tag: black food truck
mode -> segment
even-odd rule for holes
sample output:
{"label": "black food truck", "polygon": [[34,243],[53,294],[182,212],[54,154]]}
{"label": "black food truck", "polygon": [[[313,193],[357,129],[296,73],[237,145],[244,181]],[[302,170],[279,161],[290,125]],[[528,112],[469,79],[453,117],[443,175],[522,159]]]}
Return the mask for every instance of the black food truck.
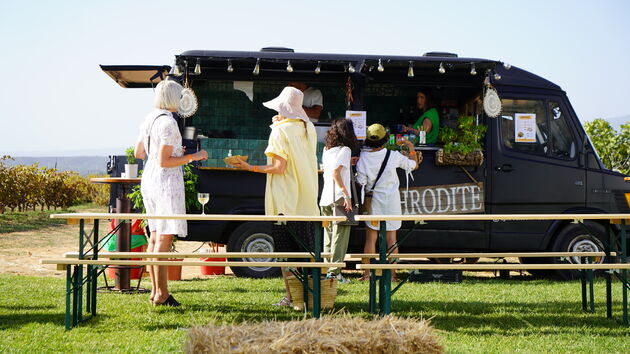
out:
{"label": "black food truck", "polygon": [[[424,160],[407,184],[407,176],[400,174],[402,209],[405,214],[458,213],[630,213],[630,190],[622,174],[606,169],[598,157],[564,91],[552,82],[521,69],[495,60],[464,58],[452,53],[432,52],[417,56],[360,55],[297,53],[287,48],[271,47],[256,51],[191,50],[176,56],[174,66],[101,66],[120,86],[128,88],[149,88],[167,77],[180,81],[188,90],[179,120],[187,153],[207,149],[209,159],[193,167],[199,191],[211,193],[206,212],[214,214],[264,214],[265,175],[227,167],[223,159],[230,155],[247,155],[251,164],[266,164],[265,150],[273,112],[261,104],[275,97],[290,82],[304,82],[322,92],[323,106],[316,127],[318,135],[318,158],[320,163],[324,136],[332,119],[346,117],[349,112],[363,112],[364,124],[380,123],[389,128],[392,147],[401,139],[419,140],[397,131],[402,124],[413,124],[420,117],[415,98],[419,91],[429,93],[439,114],[440,129],[456,136],[464,136],[462,121],[467,120],[471,130],[485,125],[485,136],[478,142],[481,149],[472,153],[473,158],[454,161],[445,153],[462,142],[442,140],[433,145],[417,144],[415,149],[422,153]],[[578,225],[562,221],[450,221],[422,224],[401,248],[401,252],[454,251],[602,251],[606,228],[595,221],[586,222],[593,236]],[[226,243],[228,251],[269,252],[275,250],[269,224],[264,222],[190,221],[186,240]],[[238,276],[263,277],[278,275],[277,268],[234,268]],[[349,250],[361,252],[364,239],[363,225],[353,228]],[[122,166],[124,162],[113,160],[112,165]],[[403,223],[402,231],[414,225]]]}

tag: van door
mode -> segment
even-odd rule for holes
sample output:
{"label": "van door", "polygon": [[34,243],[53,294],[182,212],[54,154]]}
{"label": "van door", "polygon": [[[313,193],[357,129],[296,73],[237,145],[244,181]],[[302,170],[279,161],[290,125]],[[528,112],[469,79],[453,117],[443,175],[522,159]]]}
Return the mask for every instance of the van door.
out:
{"label": "van door", "polygon": [[[583,207],[585,203],[586,170],[579,160],[578,134],[569,110],[565,106],[562,97],[507,97],[502,100],[502,114],[494,121],[495,127],[492,141],[491,168],[489,172],[492,191],[489,209],[495,214],[562,213],[572,208]],[[495,250],[506,249],[519,250],[528,250],[542,249],[545,234],[550,221],[491,222],[490,248]]]}

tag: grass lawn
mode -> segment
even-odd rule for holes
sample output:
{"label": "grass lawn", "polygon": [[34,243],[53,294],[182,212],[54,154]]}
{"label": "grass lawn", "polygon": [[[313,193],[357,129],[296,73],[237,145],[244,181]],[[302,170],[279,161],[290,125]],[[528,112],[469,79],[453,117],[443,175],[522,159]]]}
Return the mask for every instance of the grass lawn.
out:
{"label": "grass lawn", "polygon": [[[154,308],[148,303],[148,294],[99,294],[99,316],[70,331],[64,331],[64,279],[59,278],[0,275],[0,352],[181,352],[188,327],[212,322],[231,323],[246,321],[278,320],[283,321],[304,318],[300,312],[269,305],[283,297],[283,288],[279,279],[256,280],[227,277],[171,282],[171,291],[184,306],[180,308]],[[415,283],[405,284],[394,297],[393,306],[394,314],[405,317],[430,318],[437,329],[447,352],[461,353],[476,352],[575,352],[630,353],[630,328],[622,326],[618,321],[605,319],[604,282],[599,279],[596,284],[597,314],[582,313],[579,281],[565,282],[529,279],[506,280],[466,277],[461,284]],[[354,280],[351,284],[340,284],[335,310],[343,309],[355,316],[371,317],[367,314],[368,284]],[[614,285],[615,317],[620,318],[621,286],[617,281]]]}
{"label": "grass lawn", "polygon": [[4,213],[0,215],[0,234],[5,233],[14,232],[35,230],[54,225],[66,224],[66,219],[50,219],[50,215],[54,214],[74,212],[107,212],[107,207],[92,205],[94,204],[82,204],[84,205],[74,206],[67,209],[47,210],[40,211],[39,208],[35,211],[30,210],[25,212],[12,212],[8,210]]}

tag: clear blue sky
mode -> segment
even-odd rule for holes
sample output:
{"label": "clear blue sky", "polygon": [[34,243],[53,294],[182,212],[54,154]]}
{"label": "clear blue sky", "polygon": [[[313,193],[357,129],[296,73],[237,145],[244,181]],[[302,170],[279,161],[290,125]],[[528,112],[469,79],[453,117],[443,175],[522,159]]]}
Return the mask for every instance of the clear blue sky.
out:
{"label": "clear blue sky", "polygon": [[565,90],[581,120],[630,116],[630,20],[630,1],[387,1],[19,1],[0,1],[0,66],[5,83],[0,86],[1,119],[0,154],[18,154],[30,151],[57,153],[61,150],[80,150],[88,154],[95,149],[109,149],[109,153],[121,153],[123,148],[134,143],[140,121],[153,105],[151,89],[122,89],[99,69],[98,64],[173,64],[174,55],[190,49],[255,50],[265,46],[286,46],[301,52],[317,52],[416,55],[429,51],[449,51],[464,56],[502,60],[549,79]]}

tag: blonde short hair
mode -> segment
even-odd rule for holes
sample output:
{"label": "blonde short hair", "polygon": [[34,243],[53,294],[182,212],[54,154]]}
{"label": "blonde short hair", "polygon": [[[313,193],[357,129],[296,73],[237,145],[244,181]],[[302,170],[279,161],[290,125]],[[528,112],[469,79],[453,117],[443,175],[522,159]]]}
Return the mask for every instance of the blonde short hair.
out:
{"label": "blonde short hair", "polygon": [[154,104],[155,108],[176,111],[179,107],[180,102],[181,98],[181,92],[183,88],[180,84],[175,81],[171,80],[164,80],[159,82],[155,90]]}

